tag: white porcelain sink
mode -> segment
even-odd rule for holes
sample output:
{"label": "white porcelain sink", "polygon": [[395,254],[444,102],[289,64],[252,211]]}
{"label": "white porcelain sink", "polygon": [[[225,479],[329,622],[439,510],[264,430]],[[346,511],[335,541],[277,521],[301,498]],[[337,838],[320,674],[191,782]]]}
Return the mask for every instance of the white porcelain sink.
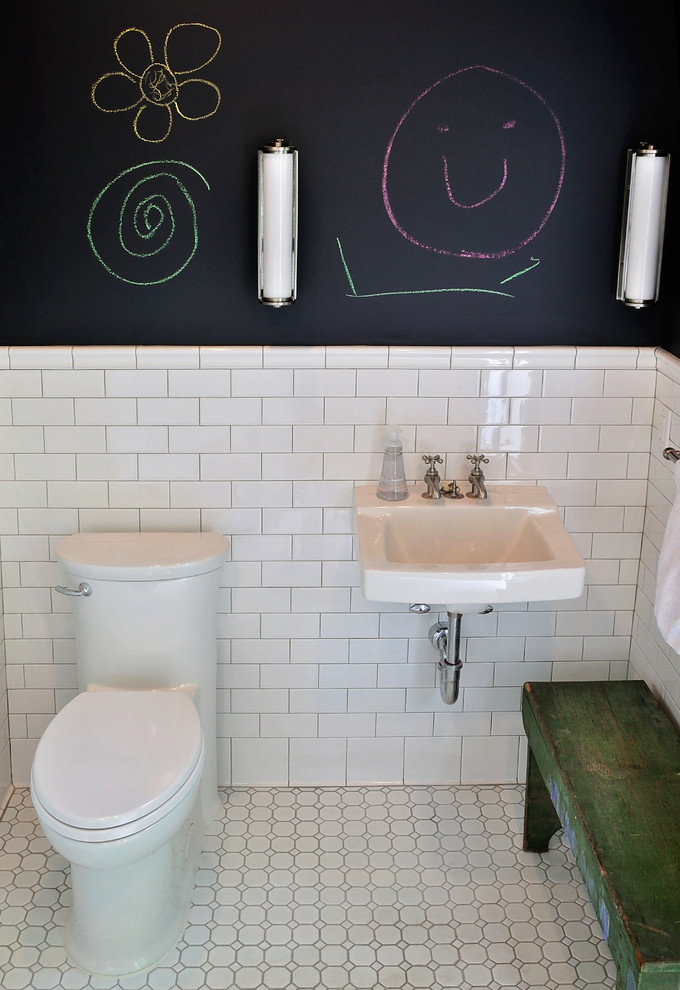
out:
{"label": "white porcelain sink", "polygon": [[511,483],[487,484],[488,499],[423,500],[420,487],[414,488],[405,501],[389,503],[376,497],[375,486],[355,487],[355,519],[363,594],[368,600],[445,605],[449,611],[471,611],[470,606],[516,602],[558,600],[578,597],[584,590],[585,563],[560,519],[556,505],[544,487]]}

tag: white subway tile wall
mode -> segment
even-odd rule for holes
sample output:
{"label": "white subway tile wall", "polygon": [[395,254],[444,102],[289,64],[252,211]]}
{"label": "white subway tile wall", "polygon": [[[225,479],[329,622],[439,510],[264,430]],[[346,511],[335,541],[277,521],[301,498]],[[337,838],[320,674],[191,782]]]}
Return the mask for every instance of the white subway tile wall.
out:
{"label": "white subway tile wall", "polygon": [[663,458],[663,451],[668,445],[680,450],[680,359],[661,350],[657,357],[657,382],[655,395],[648,488],[639,573],[639,582],[632,633],[630,658],[633,675],[645,679],[676,723],[680,728],[680,657],[665,641],[659,631],[654,615],[654,606],[658,560],[671,507],[676,499],[676,488],[680,493],[680,484],[676,485],[676,474],[680,479],[680,468],[673,462]]}
{"label": "white subway tile wall", "polygon": [[[673,490],[672,473],[652,437],[663,408],[671,409],[680,442],[680,363],[660,351],[657,394],[656,352],[651,348],[485,347],[75,347],[0,349],[0,530],[9,718],[0,716],[0,775],[9,773],[9,737],[14,784],[26,785],[37,740],[51,717],[77,692],[70,603],[49,590],[60,580],[53,547],[61,535],[88,530],[215,530],[232,538],[231,560],[225,565],[219,604],[218,699],[219,782],[223,785],[337,785],[513,782],[523,776],[524,746],[519,707],[524,680],[627,677],[632,635],[634,668],[657,686],[677,715],[680,699],[678,658],[661,645],[650,615],[654,562]],[[454,709],[442,704],[436,682],[436,656],[427,634],[437,615],[410,615],[404,605],[378,605],[362,598],[352,527],[353,484],[374,482],[379,475],[384,427],[390,421],[402,425],[408,479],[422,479],[422,452],[441,452],[447,478],[467,478],[466,454],[479,450],[488,455],[487,478],[546,484],[587,563],[587,586],[580,600],[513,605],[463,620],[461,697]],[[635,624],[634,609],[642,542],[643,585]],[[651,448],[653,502],[645,512]]]}

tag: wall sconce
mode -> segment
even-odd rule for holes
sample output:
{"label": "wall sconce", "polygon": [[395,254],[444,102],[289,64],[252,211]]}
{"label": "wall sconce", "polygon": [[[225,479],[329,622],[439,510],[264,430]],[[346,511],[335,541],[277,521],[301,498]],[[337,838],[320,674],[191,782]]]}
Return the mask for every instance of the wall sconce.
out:
{"label": "wall sconce", "polygon": [[642,308],[656,301],[658,297],[666,207],[670,155],[643,142],[638,150],[628,150],[626,182],[617,290],[617,299],[632,307]]}
{"label": "wall sconce", "polygon": [[266,305],[280,307],[293,303],[297,293],[297,211],[298,151],[281,138],[277,138],[274,142],[258,150],[258,289],[260,302]]}

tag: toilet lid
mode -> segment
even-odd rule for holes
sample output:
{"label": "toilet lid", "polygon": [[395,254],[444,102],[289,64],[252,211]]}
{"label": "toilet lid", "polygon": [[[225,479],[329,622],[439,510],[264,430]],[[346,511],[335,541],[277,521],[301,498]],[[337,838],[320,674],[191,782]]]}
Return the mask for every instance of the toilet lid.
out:
{"label": "toilet lid", "polygon": [[203,740],[199,716],[190,698],[181,691],[100,691],[82,693],[66,705],[48,726],[37,747],[32,769],[32,784],[38,798],[47,811],[58,820],[81,829],[106,829],[132,822],[153,811],[175,794],[191,774],[201,755]]}

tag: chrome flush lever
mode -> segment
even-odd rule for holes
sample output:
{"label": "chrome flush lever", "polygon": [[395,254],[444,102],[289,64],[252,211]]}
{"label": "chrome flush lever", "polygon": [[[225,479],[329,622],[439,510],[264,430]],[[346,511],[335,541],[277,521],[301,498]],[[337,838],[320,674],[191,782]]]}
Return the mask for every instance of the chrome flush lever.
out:
{"label": "chrome flush lever", "polygon": [[88,597],[92,595],[92,589],[90,585],[84,582],[81,582],[77,590],[69,588],[64,586],[58,585],[54,587],[54,590],[59,593],[67,596],[76,597]]}

